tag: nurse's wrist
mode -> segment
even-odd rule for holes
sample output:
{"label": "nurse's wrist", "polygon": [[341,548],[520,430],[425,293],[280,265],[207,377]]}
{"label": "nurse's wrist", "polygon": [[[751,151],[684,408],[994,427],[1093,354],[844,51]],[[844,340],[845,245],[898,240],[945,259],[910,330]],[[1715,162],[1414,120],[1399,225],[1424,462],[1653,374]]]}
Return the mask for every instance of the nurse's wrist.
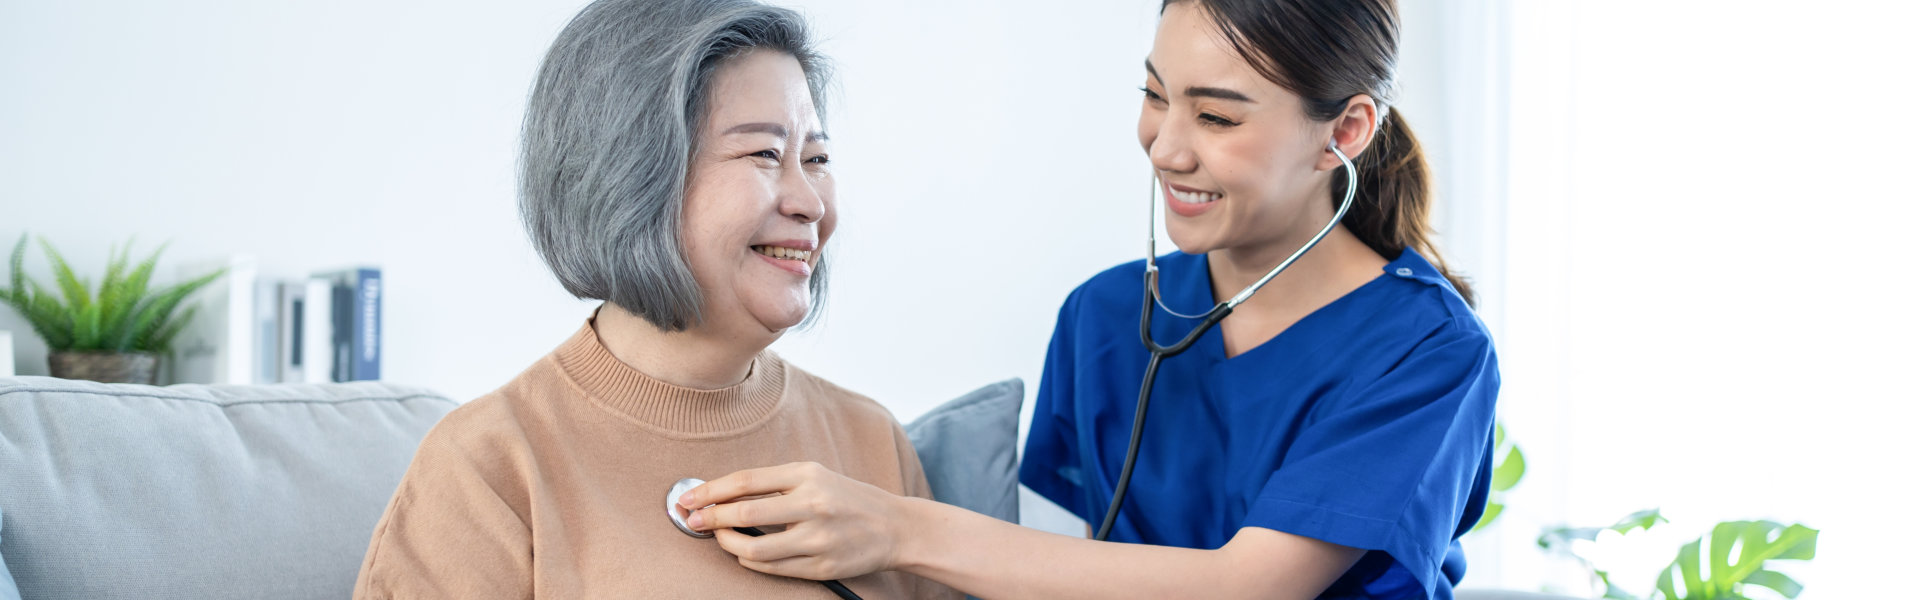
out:
{"label": "nurse's wrist", "polygon": [[928,549],[936,545],[932,539],[937,536],[934,526],[940,518],[938,511],[943,505],[935,501],[909,496],[900,496],[894,512],[896,516],[893,529],[894,553],[891,562],[893,570],[914,573],[929,565]]}

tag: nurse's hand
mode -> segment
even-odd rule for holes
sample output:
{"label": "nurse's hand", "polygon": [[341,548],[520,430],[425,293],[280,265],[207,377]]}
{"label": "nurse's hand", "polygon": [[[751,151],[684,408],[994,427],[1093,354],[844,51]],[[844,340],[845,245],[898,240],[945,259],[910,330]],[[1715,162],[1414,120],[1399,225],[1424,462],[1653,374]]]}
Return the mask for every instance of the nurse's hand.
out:
{"label": "nurse's hand", "polygon": [[[763,573],[814,580],[843,579],[897,568],[903,531],[909,531],[903,497],[847,477],[816,463],[806,462],[735,472],[692,489],[679,499],[680,506],[694,510],[686,521],[695,530],[713,531],[721,547],[738,558],[741,565]],[[736,527],[758,527],[785,524],[786,530],[755,538],[732,530]]]}

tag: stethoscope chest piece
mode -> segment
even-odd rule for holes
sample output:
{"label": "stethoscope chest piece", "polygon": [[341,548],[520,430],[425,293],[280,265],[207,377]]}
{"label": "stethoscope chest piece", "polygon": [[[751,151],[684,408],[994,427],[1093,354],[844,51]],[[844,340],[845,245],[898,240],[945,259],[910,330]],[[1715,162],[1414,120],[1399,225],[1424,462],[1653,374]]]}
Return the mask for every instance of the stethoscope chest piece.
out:
{"label": "stethoscope chest piece", "polygon": [[688,526],[685,519],[690,512],[679,506],[678,499],[687,492],[705,483],[703,479],[687,478],[678,481],[670,489],[666,497],[665,506],[668,517],[675,527],[687,535],[697,538],[714,538],[714,533],[697,531]]}
{"label": "stethoscope chest piece", "polygon": [[[665,501],[665,507],[668,518],[681,532],[696,538],[714,538],[714,533],[697,531],[687,526],[686,519],[689,512],[679,506],[677,500],[687,492],[705,483],[705,481],[697,478],[686,478],[678,481],[669,489]],[[842,600],[860,600],[860,597],[840,582],[835,580],[819,581]],[[738,527],[733,530],[746,535],[757,537],[765,534],[752,527]]]}

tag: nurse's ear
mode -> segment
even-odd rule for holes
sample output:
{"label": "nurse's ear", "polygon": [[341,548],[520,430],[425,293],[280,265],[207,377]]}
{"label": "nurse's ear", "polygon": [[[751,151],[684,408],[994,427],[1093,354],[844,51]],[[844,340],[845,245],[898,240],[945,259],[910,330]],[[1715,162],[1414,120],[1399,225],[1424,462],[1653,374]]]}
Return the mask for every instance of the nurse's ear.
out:
{"label": "nurse's ear", "polygon": [[[1332,135],[1331,142],[1352,160],[1357,162],[1361,154],[1366,151],[1378,130],[1380,109],[1369,95],[1358,94],[1348,100],[1345,110],[1332,121]],[[1340,160],[1321,143],[1322,157],[1316,165],[1317,170],[1331,170],[1341,168]]]}

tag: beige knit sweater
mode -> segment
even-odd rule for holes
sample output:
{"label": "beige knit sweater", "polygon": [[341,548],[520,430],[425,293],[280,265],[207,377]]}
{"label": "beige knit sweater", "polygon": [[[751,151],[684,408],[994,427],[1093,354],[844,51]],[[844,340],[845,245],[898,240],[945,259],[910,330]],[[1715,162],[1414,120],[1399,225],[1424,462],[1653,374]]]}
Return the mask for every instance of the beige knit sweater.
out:
{"label": "beige knit sweater", "polygon": [[[808,460],[895,493],[929,498],[929,489],[912,445],[889,413],[877,403],[797,369],[769,351],[756,356],[746,382],[713,392],[683,388],[652,379],[617,360],[600,342],[590,320],[572,338],[502,388],[456,409],[428,433],[374,532],[356,587],[355,598],[664,598],[833,598],[821,584],[756,573],[743,567],[712,540],[691,538],[675,528],[664,513],[667,490],[682,477],[713,479],[737,470]],[[844,581],[865,598],[960,598],[953,590],[905,573],[885,572]]]}

